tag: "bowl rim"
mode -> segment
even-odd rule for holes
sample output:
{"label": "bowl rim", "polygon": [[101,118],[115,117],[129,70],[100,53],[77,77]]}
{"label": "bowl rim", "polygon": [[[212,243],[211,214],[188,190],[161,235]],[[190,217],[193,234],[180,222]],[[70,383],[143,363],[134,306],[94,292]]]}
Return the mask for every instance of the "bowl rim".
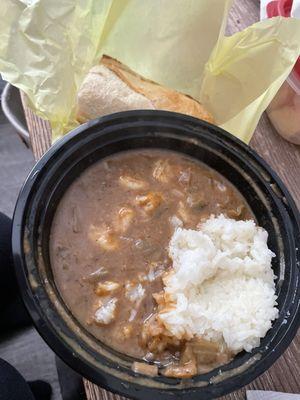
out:
{"label": "bowl rim", "polygon": [[[279,177],[265,161],[252,149],[237,138],[220,128],[195,118],[180,114],[165,111],[139,110],[113,114],[95,119],[84,124],[75,129],[57,141],[44,155],[33,168],[25,182],[19,195],[15,209],[13,221],[12,238],[13,253],[15,268],[18,280],[22,290],[22,296],[26,306],[34,322],[36,328],[48,345],[59,355],[74,369],[80,373],[84,370],[84,374],[89,380],[96,381],[90,371],[86,368],[86,364],[74,354],[66,354],[66,347],[56,335],[41,319],[38,312],[36,302],[27,285],[27,277],[25,276],[24,261],[21,255],[23,250],[22,239],[23,217],[26,210],[27,198],[34,184],[36,178],[39,173],[59,150],[63,148],[66,143],[70,142],[84,131],[102,124],[113,122],[123,118],[170,118],[174,121],[179,120],[184,123],[205,127],[212,129],[218,134],[219,141],[231,142],[252,157],[262,168],[266,170],[276,183],[284,195],[295,220],[293,221],[299,233],[300,224],[299,213],[293,199]],[[277,346],[277,351],[270,354],[268,358],[264,364],[255,369],[250,376],[239,377],[238,389],[254,379],[270,367],[289,345],[295,335],[300,324],[300,318],[295,318],[299,315],[300,307],[298,298],[298,307],[294,318],[288,326],[288,339],[286,334],[283,339]],[[110,383],[108,384],[104,378],[99,384],[106,389],[111,390],[122,395],[126,395],[138,399],[132,391],[133,383],[129,389],[120,390],[120,387]],[[178,391],[180,397],[192,390],[199,396],[199,392],[198,388],[184,389],[179,390],[174,387],[174,392]],[[213,397],[221,395],[237,389],[231,389],[225,388],[225,390],[216,390]],[[146,396],[143,392],[143,398],[150,399],[156,389],[150,389]],[[168,398],[164,392],[163,398]]]}
{"label": "bowl rim", "polygon": [[[29,133],[24,124],[18,117],[15,110],[11,104],[15,104],[18,100],[21,105],[21,99],[19,89],[7,82],[3,90],[1,99],[2,103],[2,109],[4,114],[8,120],[17,131],[20,135],[22,139],[26,142],[27,145],[30,145],[30,138]],[[25,121],[25,114],[24,116],[24,123]],[[12,103],[12,99],[15,101]],[[18,96],[18,99],[15,97]]]}

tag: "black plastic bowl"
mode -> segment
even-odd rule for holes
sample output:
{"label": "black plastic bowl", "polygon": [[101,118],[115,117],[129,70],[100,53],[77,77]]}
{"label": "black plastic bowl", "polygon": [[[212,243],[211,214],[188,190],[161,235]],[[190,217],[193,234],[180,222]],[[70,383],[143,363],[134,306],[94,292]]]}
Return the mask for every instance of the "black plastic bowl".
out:
{"label": "black plastic bowl", "polygon": [[[15,267],[24,300],[39,332],[53,350],[74,369],[91,381],[109,390],[137,399],[209,399],[217,397],[242,387],[270,367],[288,346],[295,334],[299,324],[299,297],[300,292],[299,277],[299,216],[294,202],[279,178],[254,151],[231,135],[212,125],[188,116],[160,111],[135,111],[109,115],[81,126],[57,142],[42,158],[32,170],[20,193],[14,215],[12,239]],[[114,351],[90,335],[71,314],[61,299],[53,280],[49,258],[49,234],[54,213],[58,203],[71,182],[87,167],[106,156],[130,149],[157,148],[168,149],[189,155],[205,163],[226,177],[246,198],[256,217],[259,224],[269,232],[269,247],[277,254],[272,264],[277,278],[276,289],[280,314],[258,348],[249,353],[242,352],[230,363],[209,373],[184,380],[160,377],[152,378],[134,373],[131,369],[132,358]]]}

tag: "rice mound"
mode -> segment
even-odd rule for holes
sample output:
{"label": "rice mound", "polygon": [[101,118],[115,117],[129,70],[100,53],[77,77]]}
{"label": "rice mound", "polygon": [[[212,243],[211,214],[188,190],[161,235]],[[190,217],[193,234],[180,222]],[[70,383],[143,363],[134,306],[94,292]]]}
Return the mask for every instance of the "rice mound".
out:
{"label": "rice mound", "polygon": [[190,339],[197,336],[214,341],[223,338],[228,347],[232,352],[236,353],[244,349],[249,352],[260,343],[260,338],[264,337],[271,326],[273,320],[277,318],[278,314],[275,291],[274,276],[271,266],[271,261],[275,254],[268,248],[267,243],[268,233],[262,228],[257,226],[253,220],[243,221],[237,221],[221,215],[217,217],[212,216],[200,226],[198,231],[185,229],[178,227],[172,236],[169,247],[169,254],[173,262],[173,269],[163,278],[164,286],[164,306],[159,312],[158,317],[168,331],[178,339]]}

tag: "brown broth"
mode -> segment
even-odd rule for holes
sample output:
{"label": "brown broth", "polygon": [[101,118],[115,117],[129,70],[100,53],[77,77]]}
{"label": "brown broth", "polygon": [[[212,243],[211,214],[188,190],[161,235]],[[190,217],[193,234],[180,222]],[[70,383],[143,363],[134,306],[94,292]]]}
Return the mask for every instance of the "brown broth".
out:
{"label": "brown broth", "polygon": [[[146,320],[155,312],[156,303],[151,295],[162,290],[161,273],[169,268],[171,264],[168,254],[168,243],[174,231],[174,215],[181,220],[185,228],[196,229],[199,222],[213,214],[217,215],[223,213],[233,218],[242,219],[253,218],[252,213],[240,193],[221,175],[204,165],[186,156],[174,152],[154,149],[123,152],[100,161],[82,173],[73,183],[63,197],[58,207],[52,224],[50,240],[50,258],[56,284],[63,299],[73,314],[88,331],[108,345],[121,352],[134,357],[143,358],[147,351],[141,339],[141,333]],[[109,298],[117,298],[114,320],[107,324],[96,323],[94,316],[98,307]],[[142,299],[132,300],[125,296],[128,285],[134,287],[140,284],[145,293]],[[100,284],[107,281],[115,282],[120,286],[111,293],[104,293]],[[178,348],[165,353],[155,359],[177,358],[182,348]]]}

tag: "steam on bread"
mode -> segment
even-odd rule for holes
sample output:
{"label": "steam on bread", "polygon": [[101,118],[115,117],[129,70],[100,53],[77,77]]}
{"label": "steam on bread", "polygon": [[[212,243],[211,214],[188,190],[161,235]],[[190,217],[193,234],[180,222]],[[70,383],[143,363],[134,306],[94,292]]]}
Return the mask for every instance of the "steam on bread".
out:
{"label": "steam on bread", "polygon": [[171,89],[164,87],[137,74],[118,61],[108,56],[103,56],[99,65],[93,67],[86,76],[78,93],[77,108],[77,120],[82,123],[100,116],[116,112],[137,109],[157,109],[177,112],[193,116],[209,122],[213,122],[213,117],[200,103],[188,96]]}

